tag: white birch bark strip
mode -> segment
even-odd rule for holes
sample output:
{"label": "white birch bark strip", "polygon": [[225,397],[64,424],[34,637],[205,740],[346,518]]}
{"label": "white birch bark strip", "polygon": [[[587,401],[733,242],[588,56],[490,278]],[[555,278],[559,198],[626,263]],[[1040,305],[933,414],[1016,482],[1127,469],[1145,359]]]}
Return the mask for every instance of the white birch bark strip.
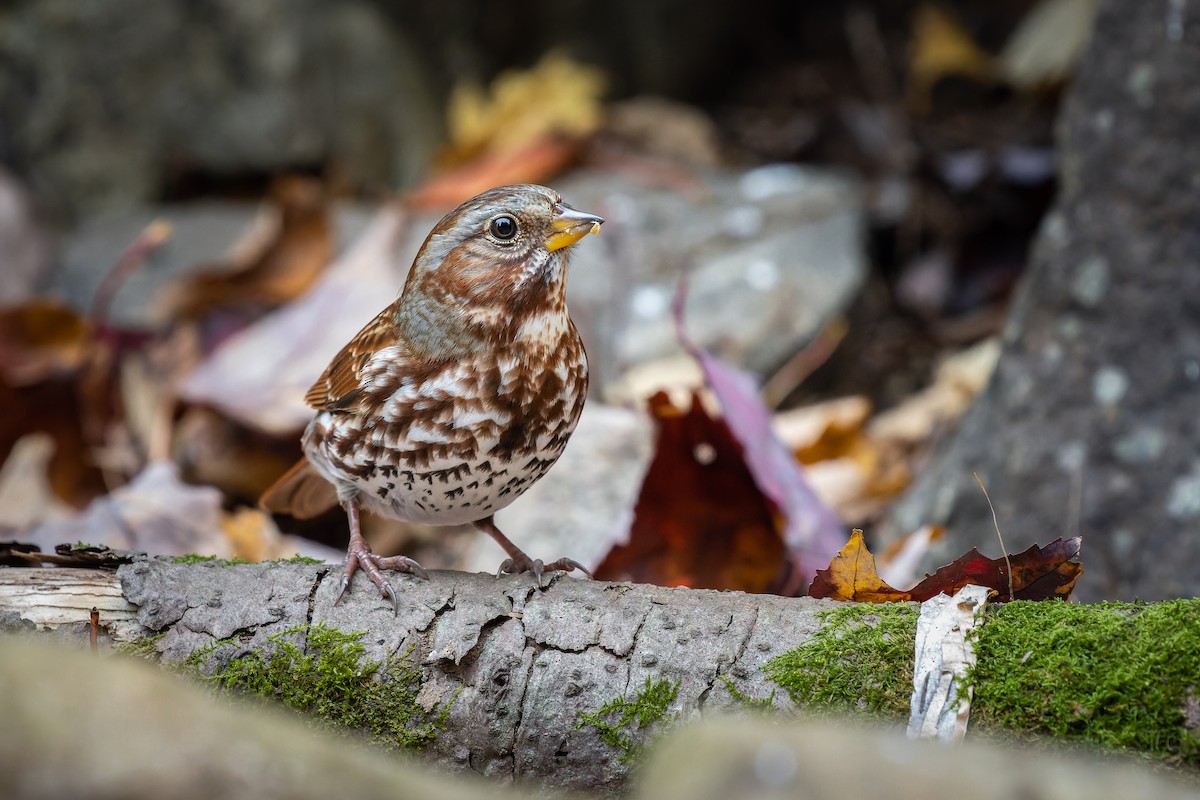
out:
{"label": "white birch bark strip", "polygon": [[934,738],[946,743],[959,743],[965,735],[974,688],[968,686],[964,694],[959,691],[967,672],[976,662],[972,633],[982,617],[990,590],[982,586],[968,585],[952,597],[943,594],[922,603],[917,629],[914,671],[914,688],[907,734],[909,738]]}

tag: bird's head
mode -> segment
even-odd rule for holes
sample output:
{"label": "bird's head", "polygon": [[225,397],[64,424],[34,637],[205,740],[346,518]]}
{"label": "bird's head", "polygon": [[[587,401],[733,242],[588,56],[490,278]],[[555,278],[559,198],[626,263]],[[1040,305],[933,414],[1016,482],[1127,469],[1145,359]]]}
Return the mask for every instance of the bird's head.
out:
{"label": "bird's head", "polygon": [[566,315],[565,286],[570,247],[588,234],[599,230],[603,218],[571,209],[554,190],[538,185],[516,185],[495,188],[476,196],[446,215],[427,237],[410,270],[400,303],[397,321],[412,345],[432,353],[437,349],[470,350],[477,342],[510,343],[527,320],[545,316]]}

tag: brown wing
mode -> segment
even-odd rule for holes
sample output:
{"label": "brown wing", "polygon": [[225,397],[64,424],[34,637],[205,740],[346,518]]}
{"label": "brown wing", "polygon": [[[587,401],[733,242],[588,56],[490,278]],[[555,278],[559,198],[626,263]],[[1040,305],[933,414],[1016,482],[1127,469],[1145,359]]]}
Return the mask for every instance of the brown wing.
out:
{"label": "brown wing", "polygon": [[307,460],[300,460],[264,492],[259,501],[260,506],[271,512],[289,514],[299,519],[311,519],[338,504],[334,486],[318,474]]}
{"label": "brown wing", "polygon": [[375,353],[384,348],[398,344],[394,318],[395,306],[390,306],[378,315],[357,334],[351,340],[331,362],[324,373],[309,390],[305,398],[307,404],[318,410],[338,410],[347,408],[357,400],[361,392],[361,379],[365,367]]}

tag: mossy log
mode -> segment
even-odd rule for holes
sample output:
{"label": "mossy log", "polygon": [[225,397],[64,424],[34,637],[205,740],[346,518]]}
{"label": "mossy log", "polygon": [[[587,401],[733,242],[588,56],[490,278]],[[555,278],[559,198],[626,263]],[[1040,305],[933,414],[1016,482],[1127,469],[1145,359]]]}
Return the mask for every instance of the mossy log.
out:
{"label": "mossy log", "polygon": [[[580,800],[589,796],[524,786],[511,790],[476,776],[455,776],[306,727],[295,715],[242,703],[214,702],[211,692],[131,658],[104,658],[13,637],[0,641],[0,678],[7,690],[0,694],[0,766],[6,800],[133,800],[237,798],[260,800],[328,800],[335,797],[389,800]],[[733,798],[920,798],[924,800],[960,800],[968,787],[971,800],[1061,800],[1067,796],[1104,800],[1196,798],[1196,781],[1177,780],[1123,763],[1104,763],[1063,752],[1033,752],[985,743],[966,743],[949,754],[939,743],[908,741],[898,729],[840,725],[830,720],[785,722],[775,717],[709,720],[666,736],[639,770],[634,800],[729,800]]]}
{"label": "mossy log", "polygon": [[[907,712],[917,607],[908,603],[873,606],[807,599],[585,581],[559,576],[538,588],[531,579],[436,571],[428,581],[392,574],[400,599],[399,615],[363,580],[335,607],[336,567],[285,563],[247,565],[185,564],[148,560],[109,570],[0,568],[0,629],[56,629],[60,638],[87,638],[89,610],[98,605],[101,640],[114,641],[221,685],[251,689],[351,727],[364,729],[393,746],[418,747],[436,762],[490,776],[577,788],[618,788],[646,743],[678,719],[768,706],[782,711],[840,709],[900,718]],[[984,728],[1048,733],[1145,752],[1170,761],[1199,766],[1200,599],[1153,605],[1018,603],[991,612],[980,633],[974,719]]]}

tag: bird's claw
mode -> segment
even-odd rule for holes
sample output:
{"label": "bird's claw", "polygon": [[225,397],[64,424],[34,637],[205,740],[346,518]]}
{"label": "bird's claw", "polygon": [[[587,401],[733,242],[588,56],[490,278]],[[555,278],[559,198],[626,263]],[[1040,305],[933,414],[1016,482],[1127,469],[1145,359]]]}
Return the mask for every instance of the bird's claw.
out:
{"label": "bird's claw", "polygon": [[428,581],[429,577],[428,572],[415,560],[406,556],[396,556],[384,557],[372,556],[372,559],[379,568],[383,569],[387,569],[406,572],[417,576]]}
{"label": "bird's claw", "polygon": [[333,603],[335,606],[339,604],[343,598],[350,584],[350,574],[343,574],[340,584]]}
{"label": "bird's claw", "polygon": [[382,573],[381,569],[393,569],[407,572],[428,580],[428,573],[418,562],[405,556],[380,557],[372,553],[364,541],[360,547],[355,547],[353,542],[348,550],[341,580],[333,605],[339,604],[347,591],[354,573],[361,569],[379,589],[382,597],[390,599],[394,616],[398,616],[399,603],[397,594],[394,588]]}
{"label": "bird's claw", "polygon": [[516,575],[522,574],[527,572],[533,575],[538,586],[542,587],[542,577],[544,573],[560,571],[567,572],[578,570],[592,580],[593,576],[588,569],[574,559],[562,558],[545,565],[541,559],[522,558],[507,558],[500,566],[497,572],[497,577],[507,574]]}
{"label": "bird's claw", "polygon": [[545,570],[550,572],[557,571],[561,571],[569,573],[575,570],[579,571],[589,579],[594,580],[594,575],[585,566],[573,559],[567,558],[561,558],[544,566]]}
{"label": "bird's claw", "polygon": [[396,593],[390,582],[385,582],[381,587],[383,596],[390,598],[393,610],[394,617],[398,617],[398,598]]}

